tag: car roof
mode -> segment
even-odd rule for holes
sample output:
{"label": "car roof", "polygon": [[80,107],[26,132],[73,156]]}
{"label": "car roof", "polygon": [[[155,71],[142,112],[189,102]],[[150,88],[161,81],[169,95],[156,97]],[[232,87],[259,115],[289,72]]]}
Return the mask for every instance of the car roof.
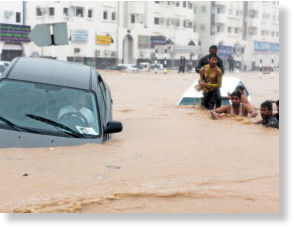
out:
{"label": "car roof", "polygon": [[[241,80],[239,78],[235,77],[223,77],[222,79],[221,94],[223,96],[227,96],[228,91],[229,92],[232,93],[237,86],[241,84],[245,87]],[[195,81],[189,89],[184,93],[182,97],[197,97],[201,98],[203,95],[202,91],[196,91],[194,87],[198,84],[198,81]]]}
{"label": "car roof", "polygon": [[10,79],[27,81],[43,83],[48,84],[59,85],[69,87],[85,89],[91,89],[92,75],[91,67],[80,64],[62,61],[52,59],[40,58],[24,58],[23,57],[14,59],[10,66],[9,70],[5,72],[6,73],[0,77]]}

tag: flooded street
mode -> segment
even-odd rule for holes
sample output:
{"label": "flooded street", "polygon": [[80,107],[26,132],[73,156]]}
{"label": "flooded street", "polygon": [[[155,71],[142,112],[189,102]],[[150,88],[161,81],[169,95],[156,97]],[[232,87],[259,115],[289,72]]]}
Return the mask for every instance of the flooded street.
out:
{"label": "flooded street", "polygon": [[[279,130],[252,124],[261,117],[250,120],[245,118],[229,117],[219,120],[211,119],[208,111],[203,110],[196,106],[180,107],[176,105],[181,96],[197,78],[195,73],[187,74],[168,73],[167,75],[150,73],[127,73],[112,71],[100,71],[103,78],[109,85],[113,99],[113,119],[123,122],[123,132],[114,135],[110,141],[100,145],[91,144],[74,147],[40,148],[30,149],[0,149],[1,186],[0,195],[0,212],[86,212],[111,213],[115,212],[136,213],[209,213],[213,212],[252,213],[278,213],[279,206]],[[277,100],[279,96],[279,80],[278,73],[262,76],[258,73],[225,74],[225,76],[235,75],[241,79],[251,94],[252,104],[258,108],[264,100]]]}

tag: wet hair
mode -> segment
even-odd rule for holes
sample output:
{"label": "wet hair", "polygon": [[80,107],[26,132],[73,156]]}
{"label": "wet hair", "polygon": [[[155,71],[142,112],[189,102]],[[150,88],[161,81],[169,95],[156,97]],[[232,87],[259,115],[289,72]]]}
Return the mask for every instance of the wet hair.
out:
{"label": "wet hair", "polygon": [[210,54],[209,57],[209,59],[214,58],[218,59],[217,55],[215,54]]}
{"label": "wet hair", "polygon": [[272,112],[273,111],[272,102],[268,100],[266,101],[265,101],[261,104],[261,108],[266,108],[270,111]]}
{"label": "wet hair", "polygon": [[233,91],[235,92],[232,92],[231,97],[235,96],[241,99],[241,93],[237,91]]}
{"label": "wet hair", "polygon": [[212,49],[216,49],[217,50],[218,49],[216,45],[212,45],[211,47],[210,45],[209,51]]}
{"label": "wet hair", "polygon": [[246,89],[242,86],[240,85],[236,87],[236,90],[244,90]]}

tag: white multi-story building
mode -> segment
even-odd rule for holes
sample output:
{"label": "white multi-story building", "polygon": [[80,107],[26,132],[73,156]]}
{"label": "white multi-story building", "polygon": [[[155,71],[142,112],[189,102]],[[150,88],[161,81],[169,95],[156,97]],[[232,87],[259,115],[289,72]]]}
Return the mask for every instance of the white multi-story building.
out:
{"label": "white multi-story building", "polygon": [[244,62],[247,66],[253,68],[263,66],[271,67],[275,67],[279,66],[279,2],[269,2],[263,1],[261,2],[249,2],[246,4],[247,10],[247,25],[244,27],[247,28],[247,33],[245,33],[245,40],[247,41],[244,56],[245,57]]}
{"label": "white multi-story building", "polygon": [[0,4],[0,60],[5,60],[13,58],[15,56],[21,56],[25,54],[25,44],[30,41],[27,39],[23,39],[23,34],[27,34],[29,31],[29,27],[23,26],[24,22],[23,19],[25,4],[19,1],[14,2],[10,1],[1,1]]}
{"label": "white multi-story building", "polygon": [[30,55],[38,54],[41,56],[56,56],[58,59],[79,61],[99,67],[116,63],[135,63],[139,61],[150,60],[155,58],[162,59],[167,58],[170,62],[178,60],[182,56],[188,58],[192,57],[194,61],[198,58],[197,53],[198,35],[194,30],[194,8],[192,2],[160,2],[156,1],[122,2],[107,1],[103,2],[62,2],[38,2],[32,1],[26,3],[27,9],[26,22],[33,28],[36,24],[47,23],[67,22],[68,32],[70,38],[68,46],[49,47],[38,47],[32,43],[29,44]]}
{"label": "white multi-story building", "polygon": [[219,49],[218,53],[224,60],[227,65],[227,60],[231,55],[234,59],[237,67],[251,69],[261,66],[259,65],[271,67],[278,66],[279,58],[279,9],[278,2],[267,2],[261,1],[257,2],[247,1],[213,1],[211,2],[195,2],[196,8],[196,14],[197,30],[199,34],[200,47],[199,56],[202,56],[208,53],[209,46],[213,45],[217,45]]}

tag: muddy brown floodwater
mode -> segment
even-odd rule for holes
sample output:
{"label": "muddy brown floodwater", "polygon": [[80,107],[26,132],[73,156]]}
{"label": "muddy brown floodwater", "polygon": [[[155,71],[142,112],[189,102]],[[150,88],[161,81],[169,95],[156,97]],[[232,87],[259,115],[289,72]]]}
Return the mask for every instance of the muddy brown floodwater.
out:
{"label": "muddy brown floodwater", "polygon": [[[100,71],[103,77],[110,87],[114,101],[113,108],[114,119],[122,122],[124,127],[123,132],[114,135],[110,141],[104,144],[91,144],[73,147],[41,148],[19,149],[21,148],[0,149],[0,166],[1,170],[0,185],[0,212],[46,212],[151,213],[212,213],[216,212],[241,213],[277,213],[279,208],[279,130],[267,128],[252,123],[260,118],[253,120],[243,118],[229,117],[219,120],[211,119],[208,112],[197,107],[180,107],[176,105],[181,96],[196,79],[196,74],[179,75],[175,73],[162,74],[146,73],[126,73],[111,71]],[[252,104],[259,108],[260,103],[267,99],[275,100],[279,98],[279,74],[261,76],[257,73],[235,73],[242,80],[252,95]]]}

